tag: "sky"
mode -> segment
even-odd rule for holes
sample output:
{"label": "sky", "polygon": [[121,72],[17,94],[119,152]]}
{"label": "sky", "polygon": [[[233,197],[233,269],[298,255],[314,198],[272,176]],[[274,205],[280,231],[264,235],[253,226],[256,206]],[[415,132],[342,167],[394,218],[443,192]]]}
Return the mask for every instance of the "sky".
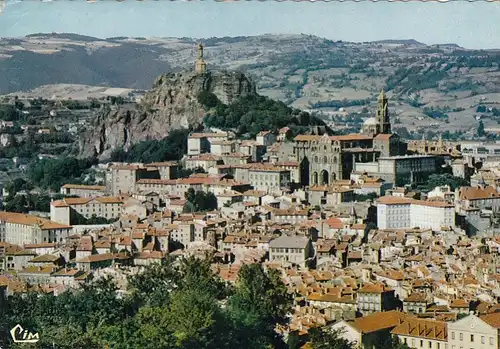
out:
{"label": "sky", "polygon": [[500,25],[500,1],[492,2],[481,1],[477,2],[455,1],[446,3],[400,2],[289,2],[261,1],[217,2],[213,0],[197,1],[140,1],[128,0],[121,2],[110,0],[88,3],[83,0],[43,0],[1,0],[7,3],[0,17],[0,37],[16,37],[39,32],[61,32],[82,34],[103,38],[117,36],[148,37],[188,37],[199,38],[229,36],[248,36],[268,33],[277,34],[310,34],[330,39],[357,42],[390,39],[414,39],[427,44],[454,43],[467,48],[482,49],[500,48]]}

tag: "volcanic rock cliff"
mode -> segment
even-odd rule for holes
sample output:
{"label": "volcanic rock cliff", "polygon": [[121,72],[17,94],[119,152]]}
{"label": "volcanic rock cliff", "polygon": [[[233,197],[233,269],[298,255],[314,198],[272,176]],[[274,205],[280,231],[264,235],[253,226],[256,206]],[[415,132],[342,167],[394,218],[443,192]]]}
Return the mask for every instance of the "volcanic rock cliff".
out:
{"label": "volcanic rock cliff", "polygon": [[166,136],[169,130],[179,128],[195,128],[202,123],[204,114],[203,106],[196,99],[202,90],[214,93],[222,103],[228,104],[238,97],[257,93],[255,85],[250,79],[240,72],[217,71],[200,74],[185,71],[178,73],[168,73],[160,75],[153,84],[152,89],[147,92],[140,103],[108,107],[102,107],[94,120],[93,124],[81,137],[79,142],[80,154],[84,156],[96,156],[102,159],[108,157],[114,149],[122,147],[126,150],[131,145],[137,142],[149,139],[160,139]]}

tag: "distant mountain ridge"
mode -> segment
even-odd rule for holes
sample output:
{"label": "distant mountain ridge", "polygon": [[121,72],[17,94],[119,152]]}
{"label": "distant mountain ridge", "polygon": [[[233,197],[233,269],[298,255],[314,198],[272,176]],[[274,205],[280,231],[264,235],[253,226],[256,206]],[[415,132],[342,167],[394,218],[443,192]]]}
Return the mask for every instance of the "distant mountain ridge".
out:
{"label": "distant mountain ridge", "polygon": [[414,39],[385,39],[387,40],[382,40],[372,41],[372,43],[387,44],[394,44],[405,45],[424,46],[428,46],[428,45],[418,41]]}

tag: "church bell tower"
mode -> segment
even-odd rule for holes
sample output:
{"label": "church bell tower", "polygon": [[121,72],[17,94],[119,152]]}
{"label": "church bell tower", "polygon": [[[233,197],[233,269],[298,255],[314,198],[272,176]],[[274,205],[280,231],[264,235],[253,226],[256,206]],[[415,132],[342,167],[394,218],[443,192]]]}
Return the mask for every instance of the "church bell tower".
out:
{"label": "church bell tower", "polygon": [[383,90],[382,90],[378,98],[378,102],[376,115],[376,119],[377,123],[378,133],[387,134],[391,134],[391,125],[389,117],[388,108],[388,100]]}

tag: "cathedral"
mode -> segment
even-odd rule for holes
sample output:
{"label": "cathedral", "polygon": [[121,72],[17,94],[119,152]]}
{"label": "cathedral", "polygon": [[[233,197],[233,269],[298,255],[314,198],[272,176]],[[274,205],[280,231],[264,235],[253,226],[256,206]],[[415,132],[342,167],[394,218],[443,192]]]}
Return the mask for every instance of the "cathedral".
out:
{"label": "cathedral", "polygon": [[378,97],[377,111],[375,117],[367,119],[363,125],[360,133],[354,134],[330,136],[326,135],[298,135],[295,139],[293,153],[300,166],[301,185],[331,185],[335,180],[349,179],[355,163],[374,163],[381,157],[397,156],[406,152],[404,145],[396,134],[392,134],[388,108],[388,100],[383,90]]}

